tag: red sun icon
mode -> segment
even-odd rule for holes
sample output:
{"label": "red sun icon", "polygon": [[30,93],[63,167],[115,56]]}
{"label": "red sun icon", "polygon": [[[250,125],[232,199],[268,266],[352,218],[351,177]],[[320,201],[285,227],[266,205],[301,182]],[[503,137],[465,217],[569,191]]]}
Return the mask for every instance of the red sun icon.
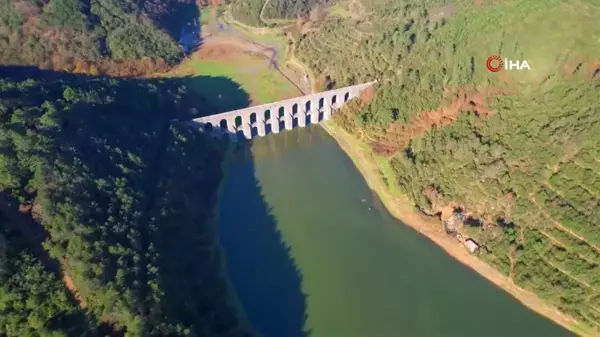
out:
{"label": "red sun icon", "polygon": [[[504,63],[500,57],[501,56],[493,55],[495,56],[490,56],[487,60],[486,65],[489,71],[493,72],[497,72],[501,70],[503,67]],[[493,63],[496,63],[497,61],[497,65],[493,67]]]}

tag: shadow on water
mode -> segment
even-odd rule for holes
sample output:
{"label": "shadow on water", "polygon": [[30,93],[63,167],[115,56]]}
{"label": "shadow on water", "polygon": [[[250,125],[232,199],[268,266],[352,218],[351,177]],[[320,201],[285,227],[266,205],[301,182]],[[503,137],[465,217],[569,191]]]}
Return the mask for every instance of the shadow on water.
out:
{"label": "shadow on water", "polygon": [[[74,236],[71,232],[50,236],[56,245],[65,245],[67,257],[76,257],[78,275],[93,275],[94,288],[84,293],[92,298],[111,296],[109,308],[96,303],[95,312],[107,312],[117,317],[128,317],[130,312],[143,322],[140,335],[149,336],[182,335],[173,331],[188,326],[192,336],[218,336],[246,337],[252,335],[239,325],[235,312],[225,299],[229,296],[227,284],[220,276],[221,261],[217,253],[216,227],[207,220],[214,216],[216,190],[222,177],[221,163],[227,144],[208,139],[195,128],[178,127],[171,121],[189,119],[191,108],[206,112],[209,100],[188,91],[175,79],[116,79],[39,70],[32,67],[0,67],[1,77],[21,82],[32,77],[26,86],[2,88],[0,101],[8,107],[14,102],[26,107],[38,107],[48,100],[57,107],[56,128],[34,130],[48,138],[52,148],[39,154],[48,167],[46,178],[61,186],[47,195],[51,204],[68,204],[79,212],[66,218],[64,228],[51,228],[58,232],[86,224],[90,230],[80,239],[106,244],[92,252],[68,245],[64,238]],[[241,100],[249,96],[236,84],[225,78],[212,77],[200,80],[211,86],[233,89]],[[16,122],[7,126],[14,132],[24,132],[24,127]],[[122,293],[107,292],[115,283]],[[114,245],[121,247],[120,253],[109,252]],[[126,198],[128,202],[122,203],[119,198]]]}
{"label": "shadow on water", "polygon": [[263,337],[309,337],[311,332],[304,330],[307,317],[306,296],[302,290],[302,275],[291,254],[289,247],[278,228],[278,221],[264,197],[260,181],[256,179],[254,157],[248,148],[252,143],[245,143],[239,147],[225,183],[225,188],[220,204],[220,215],[221,227],[220,241],[225,250],[229,275],[249,319]]}

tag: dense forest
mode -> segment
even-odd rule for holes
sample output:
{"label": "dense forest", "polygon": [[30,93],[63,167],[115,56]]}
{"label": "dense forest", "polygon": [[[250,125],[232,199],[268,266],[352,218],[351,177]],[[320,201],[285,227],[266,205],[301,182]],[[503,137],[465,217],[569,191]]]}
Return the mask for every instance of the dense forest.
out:
{"label": "dense forest", "polygon": [[[206,102],[173,80],[122,80],[53,73],[26,74],[27,69],[1,69],[5,73],[18,74],[21,78],[4,78],[0,80],[0,190],[17,198],[22,205],[33,205],[33,215],[48,234],[43,246],[75,285],[79,304],[96,327],[110,325],[113,330],[126,332],[126,336],[251,336],[239,323],[229,300],[225,281],[221,277],[221,263],[215,236],[215,226],[211,223],[225,145],[206,138],[194,129],[177,125],[172,119],[187,115],[192,105],[196,107]],[[8,336],[54,336],[71,327],[70,321],[80,313],[62,285],[55,277],[48,274],[30,252],[9,247],[5,250],[7,265],[1,269],[16,271],[2,274],[4,288],[0,298],[7,313],[0,318],[6,322]],[[24,287],[18,277],[29,277],[37,282]]]}
{"label": "dense forest", "polygon": [[110,66],[99,61],[118,61],[120,68],[131,67],[127,62],[145,60],[145,64],[137,66],[147,70],[162,69],[175,62],[181,57],[182,52],[177,42],[181,23],[199,17],[197,5],[193,0],[179,1],[154,1],[94,0],[89,1],[77,0],[55,0],[51,1],[27,0],[0,0],[0,64],[33,65],[48,69],[63,70],[94,75],[107,72],[103,69]]}
{"label": "dense forest", "polygon": [[85,319],[83,312],[77,305],[64,285],[55,275],[45,269],[41,262],[32,254],[22,240],[18,231],[13,228],[7,219],[1,217],[0,222],[0,335],[5,336],[93,336],[94,330]]}
{"label": "dense forest", "polygon": [[318,7],[324,8],[335,1],[317,0],[270,0],[266,1],[262,0],[230,0],[231,4],[231,11],[234,18],[239,21],[250,26],[259,27],[272,24],[271,20],[277,20],[286,19],[293,20],[310,16],[311,11]]}
{"label": "dense forest", "polygon": [[[427,215],[438,216],[448,207],[466,213],[468,220],[460,230],[463,235],[473,238],[482,246],[478,255],[521,286],[534,292],[590,329],[600,330],[600,116],[600,48],[597,42],[600,37],[600,3],[596,0],[572,1],[392,1],[340,1],[330,8],[324,22],[295,40],[296,56],[316,73],[325,84],[325,78],[339,86],[379,79],[376,95],[371,101],[351,103],[335,116],[335,122],[367,143],[382,160],[381,171],[390,187],[410,197],[416,208]],[[532,70],[491,73],[485,67],[486,59],[492,55],[529,62]]]}

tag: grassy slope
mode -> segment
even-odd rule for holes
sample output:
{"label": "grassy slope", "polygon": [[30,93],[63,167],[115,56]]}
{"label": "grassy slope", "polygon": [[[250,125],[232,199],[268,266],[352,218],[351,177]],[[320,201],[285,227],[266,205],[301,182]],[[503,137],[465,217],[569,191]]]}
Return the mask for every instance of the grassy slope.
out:
{"label": "grassy slope", "polygon": [[[240,61],[233,64],[227,61],[207,60],[190,60],[194,74],[202,76],[223,76],[229,78],[238,83],[249,93],[255,103],[261,104],[279,100],[295,94],[294,88],[289,82],[273,69],[269,68],[266,60],[256,58],[249,56],[244,56]],[[205,94],[213,95],[218,93],[210,93],[210,91],[218,91],[218,88],[213,88],[199,87],[199,91]],[[190,83],[194,86],[193,82]]]}

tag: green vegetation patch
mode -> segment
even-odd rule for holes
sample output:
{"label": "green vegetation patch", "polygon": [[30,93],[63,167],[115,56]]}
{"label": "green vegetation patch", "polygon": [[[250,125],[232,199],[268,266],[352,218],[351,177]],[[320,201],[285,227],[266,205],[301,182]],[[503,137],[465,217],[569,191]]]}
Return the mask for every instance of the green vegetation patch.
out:
{"label": "green vegetation patch", "polygon": [[249,102],[244,100],[248,97],[225,97],[226,93],[231,93],[232,91],[210,85],[210,81],[206,82],[204,79],[208,76],[229,78],[234,82],[239,84],[250,95],[251,103],[258,104],[263,104],[299,95],[301,94],[291,83],[276,70],[268,66],[268,60],[249,56],[243,56],[240,61],[233,62],[209,60],[192,60],[188,61],[193,68],[194,73],[201,76],[199,78],[187,80],[190,87],[199,92],[206,97],[214,104],[218,105],[224,111],[245,107]]}
{"label": "green vegetation patch", "polygon": [[18,234],[10,225],[6,219],[0,217],[0,335],[10,337],[20,337],[24,336],[39,337],[50,336],[54,337],[71,336],[92,336],[93,330],[88,328],[82,311],[77,305],[66,288],[61,282],[56,275],[46,270],[40,261],[26,248]]}
{"label": "green vegetation patch", "polygon": [[186,1],[160,6],[152,5],[151,1],[135,3],[118,0],[96,0],[89,2],[80,0],[32,1],[0,0],[0,63],[5,64],[34,65],[57,68],[71,66],[78,61],[96,62],[107,58],[117,60],[133,60],[148,58],[172,64],[181,58],[182,52],[177,42],[180,27],[186,23],[181,21],[176,32],[167,32],[172,25],[169,21],[177,20],[178,11],[184,6],[189,13],[195,6]]}
{"label": "green vegetation patch", "polygon": [[[70,275],[90,314],[95,320],[105,322],[118,330],[127,330],[127,336],[249,336],[240,326],[233,309],[228,306],[228,289],[220,274],[216,229],[209,221],[213,216],[217,189],[222,176],[221,163],[225,149],[224,144],[207,139],[195,129],[173,122],[175,118],[188,119],[191,107],[201,109],[206,102],[175,80],[123,80],[62,75],[60,80],[54,80],[46,73],[27,81],[4,79],[0,83],[0,189],[39,207],[40,220],[50,238],[43,243],[52,258],[65,261],[65,271]],[[43,319],[37,318],[28,324],[35,328]],[[7,289],[11,296],[18,296],[17,290]]]}

